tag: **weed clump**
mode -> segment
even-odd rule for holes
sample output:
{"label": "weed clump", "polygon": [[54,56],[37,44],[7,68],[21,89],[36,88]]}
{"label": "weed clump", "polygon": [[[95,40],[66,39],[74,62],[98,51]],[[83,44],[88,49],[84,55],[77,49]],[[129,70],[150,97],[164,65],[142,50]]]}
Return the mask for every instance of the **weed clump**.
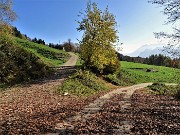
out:
{"label": "weed clump", "polygon": [[35,79],[46,76],[49,72],[49,70],[47,66],[36,56],[32,53],[22,48],[15,43],[14,40],[10,39],[7,37],[1,37],[0,40],[0,69],[1,67],[0,74],[0,83],[5,83],[11,85],[17,83],[23,82],[24,81],[28,81],[32,79]]}

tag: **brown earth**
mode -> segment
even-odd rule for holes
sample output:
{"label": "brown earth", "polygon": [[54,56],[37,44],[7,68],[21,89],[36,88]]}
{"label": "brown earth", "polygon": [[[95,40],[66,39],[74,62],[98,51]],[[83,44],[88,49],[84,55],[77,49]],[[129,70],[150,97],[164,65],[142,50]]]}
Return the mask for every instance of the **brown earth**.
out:
{"label": "brown earth", "polygon": [[21,134],[25,135],[32,134],[42,134],[50,132],[54,132],[56,124],[62,122],[68,118],[75,115],[87,105],[92,102],[98,97],[103,95],[108,92],[102,92],[92,96],[88,98],[81,98],[70,96],[63,96],[59,95],[56,91],[57,87],[62,83],[63,79],[58,79],[54,80],[48,80],[44,82],[40,82],[12,87],[0,93],[0,135],[17,135]]}
{"label": "brown earth", "polygon": [[[126,93],[128,90],[125,89],[118,93],[116,93],[105,102],[98,111],[92,113],[90,112],[88,117],[86,120],[82,119],[78,119],[77,121],[72,121],[73,130],[69,130],[64,134],[102,134],[106,135],[133,134],[180,134],[180,102],[172,97],[164,96],[153,95],[145,93],[144,90],[137,90],[131,97],[127,98]],[[0,135],[8,135],[21,134],[25,135],[30,134],[38,134],[55,133],[57,129],[56,130],[57,123],[62,123],[68,120],[73,117],[77,116],[83,110],[96,101],[98,101],[98,97],[105,97],[102,95],[110,95],[106,92],[102,92],[88,98],[79,98],[71,96],[62,96],[56,93],[56,89],[61,83],[64,79],[59,79],[38,83],[30,84],[19,86],[14,87],[0,93]],[[109,92],[113,93],[114,91]]]}
{"label": "brown earth", "polygon": [[155,135],[180,134],[180,100],[177,100],[170,96],[156,95],[147,94],[147,89],[141,89],[143,90],[138,90],[132,95],[130,103],[131,104],[129,108],[122,109],[123,107],[124,95],[120,94],[113,96],[108,102],[104,104],[101,110],[91,115],[90,118],[85,121],[79,121],[74,124],[74,131],[69,130],[67,133],[89,135],[89,134],[110,135],[122,135],[126,134],[139,135]]}

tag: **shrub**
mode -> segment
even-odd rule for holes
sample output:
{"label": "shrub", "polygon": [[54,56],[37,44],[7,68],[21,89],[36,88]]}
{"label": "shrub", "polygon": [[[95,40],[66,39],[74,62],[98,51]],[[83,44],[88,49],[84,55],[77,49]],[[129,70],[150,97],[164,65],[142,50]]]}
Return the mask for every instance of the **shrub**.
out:
{"label": "shrub", "polygon": [[149,88],[158,94],[166,94],[167,90],[167,88],[165,84],[163,83],[153,83],[152,85],[148,86]]}
{"label": "shrub", "polygon": [[35,79],[46,76],[49,72],[48,67],[37,57],[32,53],[27,51],[27,50],[22,49],[20,46],[16,45],[14,41],[10,38],[6,36],[1,36],[0,41],[0,59],[1,63],[0,64],[0,83],[4,83],[11,84],[18,83],[24,81],[28,81],[31,79]]}

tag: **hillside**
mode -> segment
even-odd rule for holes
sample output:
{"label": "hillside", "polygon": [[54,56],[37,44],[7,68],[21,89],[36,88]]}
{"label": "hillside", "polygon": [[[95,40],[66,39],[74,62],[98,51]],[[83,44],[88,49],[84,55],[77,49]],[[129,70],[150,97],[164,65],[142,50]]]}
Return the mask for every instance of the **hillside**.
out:
{"label": "hillside", "polygon": [[51,66],[58,66],[62,64],[68,60],[70,56],[69,54],[61,50],[59,50],[49,47],[45,45],[39,44],[18,38],[15,38],[16,41],[18,45],[19,45],[24,49],[31,52],[41,59],[46,65]]}
{"label": "hillside", "polygon": [[52,71],[48,68],[51,66],[58,66],[66,61],[70,57],[69,54],[63,51],[54,49],[47,46],[38,44],[25,40],[13,37],[3,36],[1,36],[0,41],[0,62],[1,60],[0,67],[1,67],[0,74],[0,84],[14,84],[35,79],[42,78],[48,76],[51,72]]}

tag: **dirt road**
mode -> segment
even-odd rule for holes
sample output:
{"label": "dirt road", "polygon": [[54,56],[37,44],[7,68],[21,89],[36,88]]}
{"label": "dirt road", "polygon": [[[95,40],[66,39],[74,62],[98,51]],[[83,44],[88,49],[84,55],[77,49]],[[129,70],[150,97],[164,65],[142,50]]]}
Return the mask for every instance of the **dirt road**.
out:
{"label": "dirt road", "polygon": [[62,65],[63,66],[75,66],[78,59],[78,56],[71,52],[68,53],[72,56],[71,57],[67,62]]}
{"label": "dirt road", "polygon": [[[121,94],[123,95],[122,99],[123,99],[120,104],[121,104],[121,108],[122,110],[127,109],[131,106],[130,102],[130,98],[134,92],[135,90],[144,88],[145,87],[152,84],[153,83],[141,83],[143,84],[139,84],[123,88],[119,88],[104,95],[97,99],[92,103],[91,103],[83,109],[80,113],[73,117],[71,117],[65,121],[62,122],[57,124],[56,129],[57,133],[54,133],[54,135],[59,133],[64,135],[68,133],[70,131],[74,132],[73,131],[76,125],[73,124],[79,122],[84,122],[92,117],[93,115],[94,114],[100,111],[102,107],[106,102],[110,101],[110,100],[114,95]],[[130,122],[128,121],[122,121],[122,125],[115,131],[117,135],[118,134],[123,134],[128,133],[130,132],[130,128],[132,127]],[[51,135],[53,135],[52,133]]]}

